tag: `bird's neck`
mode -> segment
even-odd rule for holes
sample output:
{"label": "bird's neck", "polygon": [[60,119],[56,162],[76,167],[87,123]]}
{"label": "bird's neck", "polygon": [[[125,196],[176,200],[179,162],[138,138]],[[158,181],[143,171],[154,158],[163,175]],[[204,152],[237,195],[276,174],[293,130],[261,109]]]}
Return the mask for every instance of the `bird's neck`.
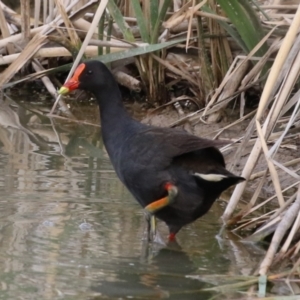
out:
{"label": "bird's neck", "polygon": [[110,88],[111,89],[102,89],[101,91],[97,91],[96,97],[99,105],[101,121],[101,125],[105,127],[109,126],[111,129],[115,128],[122,122],[129,122],[134,120],[129,116],[123,104],[122,97],[119,89],[117,85],[114,89]]}
{"label": "bird's neck", "polygon": [[121,93],[117,84],[115,86],[111,86],[94,92],[98,102],[100,111],[101,127],[102,135],[104,143],[110,156],[113,156],[118,149],[121,149],[122,145],[127,138],[137,131],[139,127],[143,125],[137,121],[131,118],[131,117],[126,110],[123,104]]}

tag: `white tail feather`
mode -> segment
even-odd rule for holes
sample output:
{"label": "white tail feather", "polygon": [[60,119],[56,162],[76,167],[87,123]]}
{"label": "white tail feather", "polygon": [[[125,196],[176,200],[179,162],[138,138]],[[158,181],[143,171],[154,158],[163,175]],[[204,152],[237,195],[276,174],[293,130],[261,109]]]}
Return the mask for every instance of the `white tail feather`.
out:
{"label": "white tail feather", "polygon": [[194,175],[203,179],[207,181],[218,182],[225,178],[227,178],[227,176],[226,175],[218,174],[206,174],[194,173]]}

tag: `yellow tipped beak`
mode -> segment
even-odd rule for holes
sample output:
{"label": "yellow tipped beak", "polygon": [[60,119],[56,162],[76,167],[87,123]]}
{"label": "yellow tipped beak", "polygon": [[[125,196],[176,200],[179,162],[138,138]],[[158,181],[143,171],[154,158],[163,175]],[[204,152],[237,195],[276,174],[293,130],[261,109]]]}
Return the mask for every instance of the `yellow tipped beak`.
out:
{"label": "yellow tipped beak", "polygon": [[64,95],[69,93],[70,89],[68,87],[62,86],[58,92],[60,95]]}

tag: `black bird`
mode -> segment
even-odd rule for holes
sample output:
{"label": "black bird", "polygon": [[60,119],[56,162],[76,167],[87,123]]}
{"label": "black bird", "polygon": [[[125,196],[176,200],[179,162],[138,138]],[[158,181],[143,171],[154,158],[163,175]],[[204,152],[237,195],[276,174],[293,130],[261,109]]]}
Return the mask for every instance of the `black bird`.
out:
{"label": "black bird", "polygon": [[124,108],[120,91],[117,83],[110,71],[102,62],[90,60],[79,65],[71,79],[67,81],[59,91],[60,94],[65,94],[72,90],[79,89],[90,91],[95,95],[100,108],[101,125],[103,140],[112,163],[116,172],[120,179],[141,205],[149,213],[164,221],[169,229],[169,239],[173,240],[177,232],[184,226],[194,221],[206,213],[221,193],[229,187],[245,180],[233,174],[226,170],[223,155],[216,147],[224,145],[225,142],[200,138],[179,129],[163,128],[145,125],[131,118]]}

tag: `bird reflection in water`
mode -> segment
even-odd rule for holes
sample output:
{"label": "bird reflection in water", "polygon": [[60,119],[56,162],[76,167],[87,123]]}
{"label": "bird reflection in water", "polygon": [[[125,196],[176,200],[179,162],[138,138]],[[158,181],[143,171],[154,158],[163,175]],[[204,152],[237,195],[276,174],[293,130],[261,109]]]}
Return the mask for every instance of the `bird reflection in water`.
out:
{"label": "bird reflection in water", "polygon": [[151,244],[144,248],[141,257],[134,262],[134,268],[128,269],[128,263],[121,263],[116,273],[117,276],[115,281],[103,281],[98,285],[92,287],[93,291],[101,294],[101,296],[93,298],[93,300],[102,299],[102,297],[117,298],[128,297],[134,299],[164,299],[164,298],[193,300],[191,299],[209,299],[213,294],[209,292],[204,292],[200,291],[205,285],[199,281],[187,278],[185,276],[191,274],[197,270],[197,266],[192,261],[187,253],[183,251],[179,244],[175,241],[169,242],[167,246],[160,248],[155,255]]}

